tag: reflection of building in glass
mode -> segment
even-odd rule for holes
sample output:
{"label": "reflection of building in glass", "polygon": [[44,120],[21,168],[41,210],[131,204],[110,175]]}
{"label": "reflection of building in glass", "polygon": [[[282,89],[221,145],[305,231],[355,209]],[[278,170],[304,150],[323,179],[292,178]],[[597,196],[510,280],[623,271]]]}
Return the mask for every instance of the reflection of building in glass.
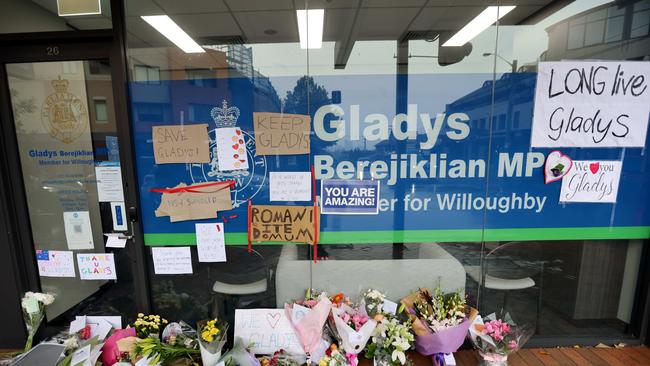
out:
{"label": "reflection of building in glass", "polygon": [[615,3],[608,4],[588,10],[552,25],[546,29],[549,37],[548,46],[544,59],[548,61],[567,59],[587,59],[646,60],[650,58],[650,0],[624,2],[620,5]]}

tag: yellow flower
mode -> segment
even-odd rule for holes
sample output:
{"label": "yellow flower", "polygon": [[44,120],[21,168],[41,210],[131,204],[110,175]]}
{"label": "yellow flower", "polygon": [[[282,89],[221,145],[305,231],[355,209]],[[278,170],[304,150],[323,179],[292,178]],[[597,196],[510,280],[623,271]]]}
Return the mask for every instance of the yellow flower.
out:
{"label": "yellow flower", "polygon": [[137,316],[139,318],[141,318],[145,315],[142,313],[138,313]]}
{"label": "yellow flower", "polygon": [[209,333],[212,335],[216,335],[218,333],[218,329],[214,328],[210,329]]}
{"label": "yellow flower", "polygon": [[212,342],[214,339],[210,334],[205,340],[208,342]]}

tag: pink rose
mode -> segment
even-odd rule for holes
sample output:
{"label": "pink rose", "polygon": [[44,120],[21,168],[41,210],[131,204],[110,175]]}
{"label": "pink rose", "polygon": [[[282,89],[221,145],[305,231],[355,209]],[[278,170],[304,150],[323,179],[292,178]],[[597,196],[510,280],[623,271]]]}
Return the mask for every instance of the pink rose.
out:
{"label": "pink rose", "polygon": [[517,348],[518,346],[517,342],[515,340],[511,340],[508,344],[508,348],[512,350],[513,349]]}

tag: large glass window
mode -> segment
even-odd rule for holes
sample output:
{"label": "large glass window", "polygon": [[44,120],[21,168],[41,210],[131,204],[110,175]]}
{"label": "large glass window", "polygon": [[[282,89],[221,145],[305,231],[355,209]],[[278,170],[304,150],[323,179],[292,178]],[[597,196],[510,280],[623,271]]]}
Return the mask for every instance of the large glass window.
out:
{"label": "large glass window", "polygon": [[[642,25],[643,1],[617,5],[595,0],[579,0],[552,12],[521,3],[475,36],[451,47],[452,37],[489,5],[483,2],[371,1],[252,2],[194,1],[181,7],[170,2],[129,1],[126,25],[131,105],[143,224],[146,246],[194,246],[196,222],[224,222],[228,263],[200,263],[193,248],[193,275],[163,275],[150,271],[154,311],[191,321],[216,313],[232,316],[234,309],[244,307],[276,307],[301,296],[308,287],[354,295],[367,287],[377,287],[396,300],[418,287],[442,286],[447,291],[461,290],[484,314],[503,308],[522,321],[535,324],[537,335],[580,335],[630,337],[640,260],[648,235],[647,210],[637,204],[649,197],[639,189],[647,179],[648,158],[641,149],[565,149],[576,160],[605,159],[623,161],[622,194],[617,204],[558,204],[560,184],[544,185],[543,162],[550,149],[530,148],[537,69],[541,61],[612,60],[648,60],[649,50],[643,45],[625,45]],[[315,252],[310,244],[252,243],[252,253],[247,252],[247,200],[253,204],[308,205],[312,202],[276,202],[269,199],[270,172],[309,172],[313,165],[317,187],[326,179],[380,180],[381,201],[378,215],[320,215],[320,241]],[[234,179],[231,210],[211,220],[171,222],[169,218],[154,216],[162,196],[151,189]],[[309,155],[263,155],[256,152],[254,112],[309,115],[312,123]],[[208,124],[210,147],[210,163],[155,164],[150,131],[155,125]],[[244,172],[218,170],[216,129],[233,126],[242,128],[250,168]],[[198,52],[186,52],[142,17],[166,15],[200,46]],[[310,42],[298,27],[297,10],[324,10],[322,37]],[[640,214],[634,217],[622,213],[632,209]]]}

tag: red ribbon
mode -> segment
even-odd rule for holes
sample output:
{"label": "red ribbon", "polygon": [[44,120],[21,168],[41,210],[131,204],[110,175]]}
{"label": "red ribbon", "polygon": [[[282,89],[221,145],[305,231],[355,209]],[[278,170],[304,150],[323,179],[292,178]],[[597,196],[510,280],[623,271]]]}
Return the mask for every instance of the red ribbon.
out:
{"label": "red ribbon", "polygon": [[[184,187],[168,188],[158,188],[150,189],[150,192],[157,193],[181,193],[185,192],[194,193],[214,193],[227,187],[231,187],[235,185],[235,180],[229,180],[227,181],[215,182],[211,182],[193,185]],[[223,185],[223,186],[214,191],[202,191],[196,189],[201,188],[216,186],[220,186]]]}
{"label": "red ribbon", "polygon": [[248,250],[249,254],[250,253],[252,252],[251,231],[251,226],[252,216],[251,218],[252,206],[251,199],[248,199],[248,211],[247,230]]}
{"label": "red ribbon", "polygon": [[313,192],[313,210],[314,232],[313,255],[314,263],[317,263],[318,253],[317,249],[318,241],[318,217],[316,191],[316,183],[314,171],[314,167],[312,164],[311,168],[311,172]]}

